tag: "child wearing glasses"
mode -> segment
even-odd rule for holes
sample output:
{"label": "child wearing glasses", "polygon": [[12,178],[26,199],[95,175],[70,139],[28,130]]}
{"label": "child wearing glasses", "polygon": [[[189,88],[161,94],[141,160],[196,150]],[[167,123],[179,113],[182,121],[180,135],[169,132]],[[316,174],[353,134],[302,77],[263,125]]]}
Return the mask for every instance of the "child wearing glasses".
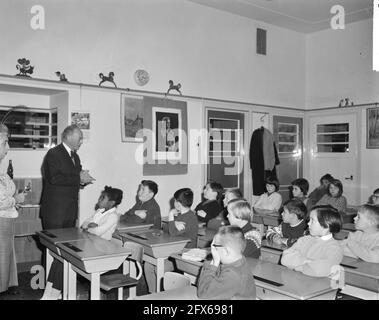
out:
{"label": "child wearing glasses", "polygon": [[355,258],[359,258],[365,261],[373,263],[379,263],[379,206],[366,204],[366,205],[361,206],[354,220],[356,232],[350,232],[347,239],[343,241],[344,245],[344,254]]}
{"label": "child wearing glasses", "polygon": [[342,220],[338,210],[329,205],[324,206],[317,206],[312,209],[310,213],[309,229],[310,235],[299,238],[295,244],[290,248],[284,251],[282,256],[281,263],[289,268],[303,273],[310,276],[319,277],[328,277],[331,273],[332,267],[341,263],[343,256],[343,248],[338,240],[333,239],[334,234],[339,232],[342,226]]}
{"label": "child wearing glasses", "polygon": [[214,238],[211,246],[212,260],[204,263],[199,279],[197,289],[197,294],[199,298],[206,299],[238,299],[255,300],[256,296],[256,289],[252,271],[247,262],[243,253],[246,243],[242,230],[236,226],[222,226]]}

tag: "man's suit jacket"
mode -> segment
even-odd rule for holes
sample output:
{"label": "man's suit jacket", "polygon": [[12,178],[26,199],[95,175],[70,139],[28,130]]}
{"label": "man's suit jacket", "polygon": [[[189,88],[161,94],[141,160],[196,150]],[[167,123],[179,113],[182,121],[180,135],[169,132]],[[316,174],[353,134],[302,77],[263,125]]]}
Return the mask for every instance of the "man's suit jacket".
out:
{"label": "man's suit jacket", "polygon": [[75,153],[74,155],[75,165],[62,143],[48,151],[44,159],[42,167],[43,185],[40,214],[42,219],[44,229],[57,228],[74,227],[78,211],[78,198],[80,186],[80,173],[82,169],[79,156]]}

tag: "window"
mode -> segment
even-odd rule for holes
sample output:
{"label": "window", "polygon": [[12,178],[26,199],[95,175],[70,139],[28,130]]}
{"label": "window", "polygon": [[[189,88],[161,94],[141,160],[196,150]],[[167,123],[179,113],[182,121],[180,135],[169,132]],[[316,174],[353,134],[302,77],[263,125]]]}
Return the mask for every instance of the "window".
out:
{"label": "window", "polygon": [[298,148],[299,130],[298,124],[284,123],[280,123],[279,121],[278,126],[278,153],[296,153],[298,152]]}
{"label": "window", "polygon": [[321,124],[317,125],[317,152],[322,153],[345,153],[349,152],[349,123],[339,123],[335,124]]}
{"label": "window", "polygon": [[[35,110],[30,109],[23,111],[12,111],[7,117],[5,123],[9,129],[10,133],[9,144],[11,148],[41,149],[50,147],[57,144],[57,115],[56,110]],[[9,109],[0,110],[0,120],[8,113]]]}

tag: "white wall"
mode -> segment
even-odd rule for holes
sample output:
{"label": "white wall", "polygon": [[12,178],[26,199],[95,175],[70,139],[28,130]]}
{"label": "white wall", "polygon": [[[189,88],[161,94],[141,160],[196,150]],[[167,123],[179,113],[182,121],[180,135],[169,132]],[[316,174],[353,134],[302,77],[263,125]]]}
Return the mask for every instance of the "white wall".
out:
{"label": "white wall", "polygon": [[[183,0],[124,0],[38,1],[45,9],[46,30],[32,30],[30,26],[31,14],[30,9],[35,3],[25,0],[1,0],[0,5],[1,58],[0,63],[0,73],[14,75],[17,71],[15,67],[17,58],[27,56],[35,67],[34,78],[57,79],[54,73],[58,70],[63,71],[71,82],[99,84],[98,72],[114,71],[117,86],[140,89],[133,80],[133,74],[138,69],[146,69],[150,74],[151,80],[143,89],[162,92],[167,91],[169,79],[182,83],[183,94],[302,108],[305,104],[305,40],[302,34],[238,16]],[[256,26],[268,29],[268,56],[260,56],[255,54]]]}
{"label": "white wall", "polygon": [[356,104],[363,104],[379,100],[379,91],[377,90],[379,83],[379,73],[372,70],[372,19],[370,19],[346,25],[346,30],[335,30],[329,29],[311,34],[306,37],[306,106],[308,109],[321,107],[337,107],[339,103],[340,99],[348,97]]}

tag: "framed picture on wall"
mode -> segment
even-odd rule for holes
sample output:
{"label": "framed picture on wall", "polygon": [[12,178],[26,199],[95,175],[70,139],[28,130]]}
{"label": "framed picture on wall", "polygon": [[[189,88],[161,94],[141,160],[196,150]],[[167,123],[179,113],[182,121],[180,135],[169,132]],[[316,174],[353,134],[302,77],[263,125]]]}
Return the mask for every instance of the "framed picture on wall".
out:
{"label": "framed picture on wall", "polygon": [[143,97],[131,96],[125,94],[121,94],[121,126],[122,142],[143,142],[143,131],[142,133],[144,123],[143,119],[144,109]]}
{"label": "framed picture on wall", "polygon": [[152,107],[152,122],[153,144],[153,160],[181,160],[182,142],[182,114],[180,109],[156,107]]}
{"label": "framed picture on wall", "polygon": [[374,107],[376,108],[368,108],[367,111],[367,136],[366,147],[369,149],[378,149],[379,147],[379,107]]}
{"label": "framed picture on wall", "polygon": [[90,130],[90,114],[89,112],[85,112],[79,111],[77,112],[71,112],[71,122],[72,126],[74,124],[78,126],[81,130]]}

